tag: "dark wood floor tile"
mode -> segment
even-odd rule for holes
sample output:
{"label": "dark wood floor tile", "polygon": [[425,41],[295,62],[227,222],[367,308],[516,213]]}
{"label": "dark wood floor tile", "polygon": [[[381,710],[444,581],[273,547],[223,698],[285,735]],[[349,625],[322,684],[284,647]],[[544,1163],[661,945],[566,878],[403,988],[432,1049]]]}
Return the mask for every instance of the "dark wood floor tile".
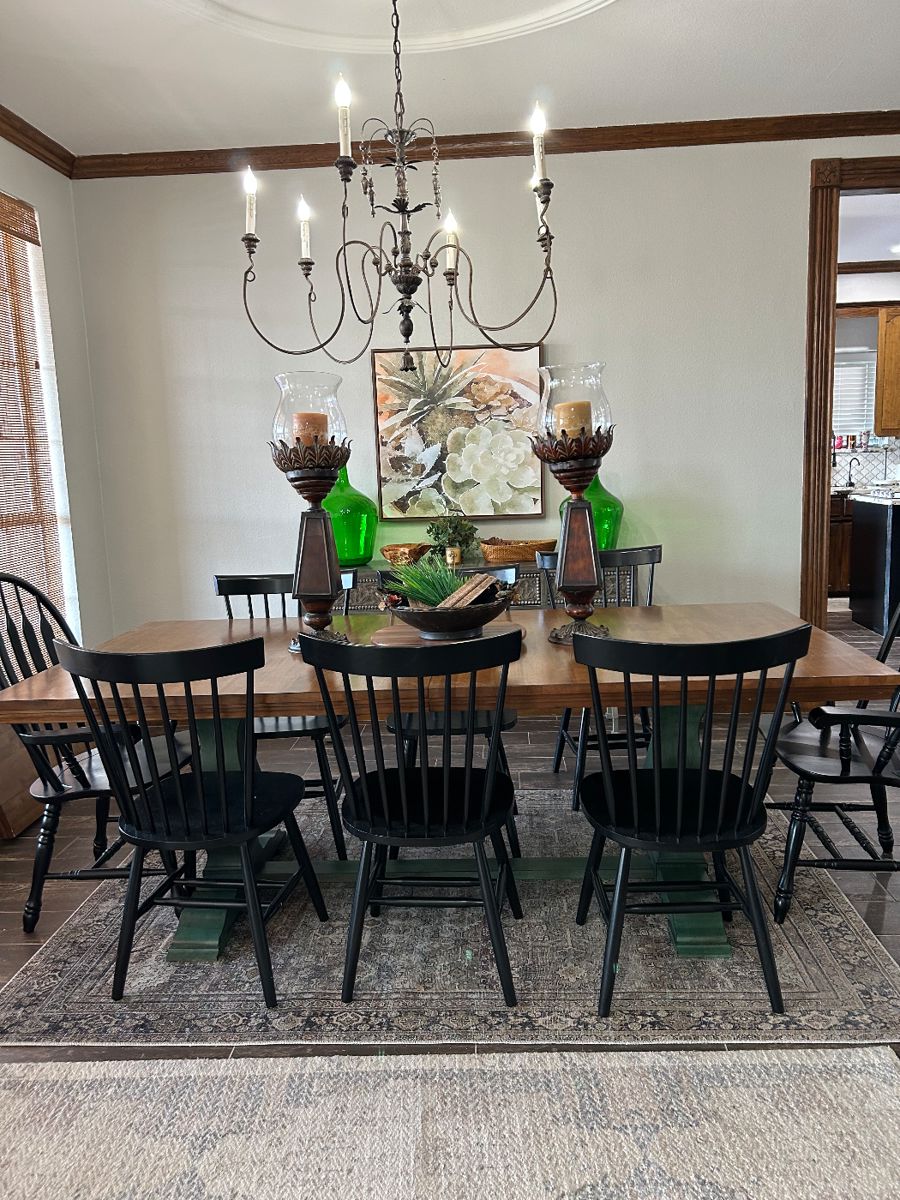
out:
{"label": "dark wood floor tile", "polygon": [[122,1061],[172,1060],[226,1058],[230,1057],[234,1048],[230,1045],[137,1046],[122,1046],[82,1045],[78,1046],[0,1046],[0,1062],[12,1063],[41,1062]]}
{"label": "dark wood floor tile", "polygon": [[30,946],[18,945],[5,946],[0,944],[0,986],[5,985],[25,964],[39,948],[39,945]]}
{"label": "dark wood floor tile", "polygon": [[874,901],[868,902],[855,896],[850,898],[853,906],[873,932],[879,936],[883,934],[900,935],[900,908],[894,902],[882,903]]}

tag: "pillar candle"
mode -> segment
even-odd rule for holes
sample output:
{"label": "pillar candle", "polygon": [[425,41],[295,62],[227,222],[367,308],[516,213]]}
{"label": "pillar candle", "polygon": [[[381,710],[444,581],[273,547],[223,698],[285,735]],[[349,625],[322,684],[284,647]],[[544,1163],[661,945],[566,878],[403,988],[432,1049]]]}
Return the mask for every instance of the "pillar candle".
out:
{"label": "pillar candle", "polygon": [[304,445],[313,445],[316,434],[321,442],[325,442],[328,437],[328,418],[326,414],[315,412],[295,412],[292,417],[292,427],[294,439]]}
{"label": "pillar candle", "polygon": [[561,436],[564,429],[571,438],[579,435],[582,427],[589,433],[593,433],[592,422],[592,406],[590,400],[577,400],[558,403],[553,410],[554,430],[556,436]]}

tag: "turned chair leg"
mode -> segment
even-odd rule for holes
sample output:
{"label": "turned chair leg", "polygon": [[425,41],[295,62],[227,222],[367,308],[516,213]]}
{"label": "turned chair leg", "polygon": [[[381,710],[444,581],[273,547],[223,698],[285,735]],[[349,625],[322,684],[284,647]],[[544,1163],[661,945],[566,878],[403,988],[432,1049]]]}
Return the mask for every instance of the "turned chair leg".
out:
{"label": "turned chair leg", "polygon": [[146,852],[143,847],[137,846],[134,851],[131,862],[123,908],[115,965],[111,998],[116,1002],[122,998],[130,959],[138,913],[143,865]]}
{"label": "turned chair leg", "polygon": [[[733,898],[730,888],[727,884],[727,876],[724,852],[714,852],[712,857],[715,879],[725,885],[717,891],[718,901],[723,904],[731,902]],[[733,911],[721,912],[722,922],[730,922],[733,918]]]}
{"label": "turned chair leg", "polygon": [[522,919],[523,912],[511,864],[502,835],[498,832],[493,832],[491,836],[491,840],[498,866],[502,871],[505,867],[505,893],[510,905],[510,911],[515,919]]}
{"label": "turned chair leg", "polygon": [[369,912],[372,917],[380,917],[381,907],[378,902],[383,894],[384,886],[384,878],[388,856],[388,846],[379,843],[375,849],[373,879],[370,893]]}
{"label": "turned chair leg", "polygon": [[41,912],[44,883],[50,867],[56,834],[60,819],[61,803],[52,801],[45,806],[36,846],[31,889],[24,907],[23,918],[23,928],[26,933],[31,933],[35,930]]}
{"label": "turned chair leg", "polygon": [[756,879],[750,849],[747,845],[738,848],[738,853],[740,858],[750,919],[752,924],[771,1006],[773,1013],[784,1014],[784,1003],[765,914]]}
{"label": "turned chair leg", "polygon": [[598,1016],[606,1018],[610,1013],[612,996],[619,965],[619,957],[632,852],[630,848],[622,847],[609,916],[598,1004]]}
{"label": "turned chair leg", "polygon": [[373,851],[373,843],[363,842],[352,903],[346,948],[341,998],[344,1003],[352,1002],[353,997],[369,888],[369,881]]}
{"label": "turned chair leg", "polygon": [[262,986],[265,1003],[268,1008],[278,1007],[270,955],[263,914],[256,882],[252,856],[248,845],[244,842],[239,848],[244,895],[255,955]]}
{"label": "turned chair leg", "polygon": [[566,734],[568,731],[572,713],[572,708],[566,708],[561,715],[552,765],[552,773],[559,773],[566,744]]}
{"label": "turned chair leg", "polygon": [[776,892],[773,909],[775,922],[782,925],[790,908],[794,889],[794,875],[801,852],[805,834],[809,810],[813,795],[814,785],[813,781],[804,777],[799,777],[785,847],[783,865]]}
{"label": "turned chair leg", "polygon": [[605,837],[595,830],[585,868],[576,916],[576,924],[581,926],[585,924],[595,892],[596,885],[595,878],[602,858],[605,842]]}
{"label": "turned chair leg", "polygon": [[346,861],[347,853],[331,769],[324,742],[324,737],[315,736],[314,741],[318,768],[333,838],[339,860]]}
{"label": "turned chair leg", "polygon": [[572,809],[577,812],[580,807],[579,789],[584,776],[590,727],[590,709],[584,708],[581,715],[577,745],[575,772],[572,795]]}
{"label": "turned chair leg", "polygon": [[107,828],[109,819],[111,798],[109,793],[103,793],[96,798],[96,816],[95,835],[92,847],[94,863],[105,852],[108,846]]}
{"label": "turned chair leg", "polygon": [[894,845],[894,837],[892,827],[889,819],[886,788],[883,784],[871,783],[870,788],[871,795],[877,818],[877,833],[878,839],[885,856],[891,857]]}
{"label": "turned chair leg", "polygon": [[510,1007],[514,1007],[517,1002],[506,944],[490,871],[483,841],[475,842],[473,846],[480,884],[486,920],[505,1003]]}

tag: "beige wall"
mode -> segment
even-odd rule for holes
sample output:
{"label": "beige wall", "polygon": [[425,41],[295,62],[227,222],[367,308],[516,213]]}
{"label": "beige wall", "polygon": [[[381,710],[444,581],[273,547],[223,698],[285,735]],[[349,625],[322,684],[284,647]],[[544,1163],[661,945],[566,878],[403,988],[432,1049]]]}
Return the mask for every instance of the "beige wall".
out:
{"label": "beige wall", "polygon": [[50,308],[67,479],[83,640],[91,644],[109,636],[112,630],[110,596],[92,392],[88,359],[71,181],[4,140],[0,138],[0,189],[32,204],[38,212]]}
{"label": "beige wall", "polygon": [[[657,597],[680,602],[769,598],[794,609],[798,603],[809,162],[816,157],[900,154],[900,138],[880,138],[660,150],[553,158],[555,257],[562,304],[546,360],[604,358],[618,434],[603,479],[627,504],[621,545],[660,539],[666,548]],[[74,189],[106,520],[114,626],[119,630],[145,619],[219,613],[210,585],[214,571],[289,569],[294,555],[300,504],[269,460],[265,443],[277,397],[272,375],[293,366],[329,369],[323,354],[293,361],[266,348],[248,328],[240,303],[242,196],[237,175],[82,181]],[[448,163],[444,189],[481,271],[481,307],[490,319],[503,319],[529,292],[538,269],[526,159]],[[335,239],[336,180],[331,169],[261,175],[258,309],[267,329],[293,342],[304,328],[296,259],[295,202],[301,188],[316,212],[313,233],[324,325],[334,297],[323,268]],[[367,355],[343,373],[342,399],[355,443],[350,478],[371,495],[375,486],[370,365]],[[555,528],[559,489],[547,480],[545,519],[492,525],[491,532],[533,535]],[[422,526],[392,523],[382,528],[382,541],[417,537]],[[395,320],[384,317],[373,344],[395,345]]]}

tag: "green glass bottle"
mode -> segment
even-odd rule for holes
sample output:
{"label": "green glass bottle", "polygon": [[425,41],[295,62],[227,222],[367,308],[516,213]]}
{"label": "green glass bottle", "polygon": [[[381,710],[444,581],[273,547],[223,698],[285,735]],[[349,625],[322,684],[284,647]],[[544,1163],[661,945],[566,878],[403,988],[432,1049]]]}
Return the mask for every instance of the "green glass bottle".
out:
{"label": "green glass bottle", "polygon": [[[597,548],[601,550],[614,549],[617,545],[624,509],[623,503],[602,485],[598,474],[585,491],[584,497],[591,505]],[[560,506],[560,516],[562,517],[564,505],[569,502],[567,497]]]}
{"label": "green glass bottle", "polygon": [[323,502],[323,508],[330,513],[339,563],[341,567],[354,567],[366,565],[373,558],[377,523],[377,506],[373,501],[351,485],[346,465],[340,469],[337,481]]}

